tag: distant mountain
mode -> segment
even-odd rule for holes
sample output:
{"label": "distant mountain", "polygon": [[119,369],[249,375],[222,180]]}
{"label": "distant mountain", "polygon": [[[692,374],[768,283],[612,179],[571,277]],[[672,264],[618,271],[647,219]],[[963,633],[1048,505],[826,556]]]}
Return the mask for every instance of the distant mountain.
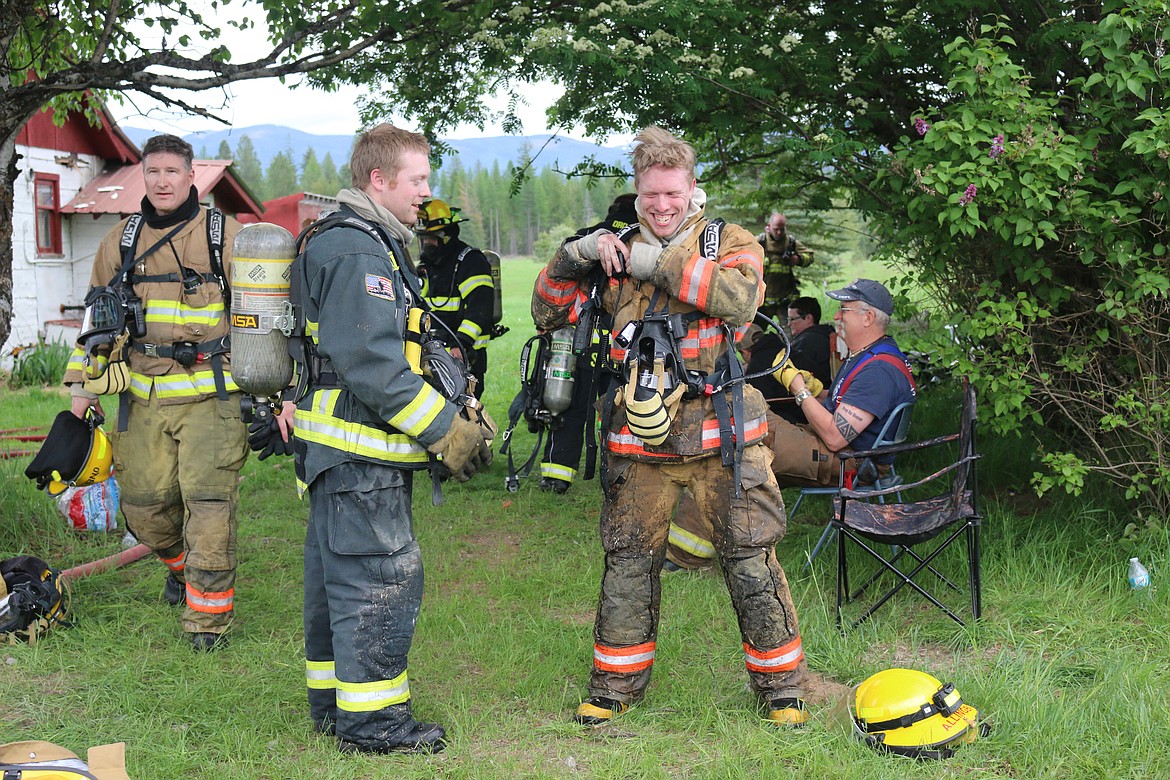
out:
{"label": "distant mountain", "polygon": [[[518,163],[527,148],[529,155],[537,155],[535,165],[537,171],[550,166],[566,172],[590,156],[600,163],[625,166],[627,147],[608,147],[564,137],[545,135],[501,136],[472,139],[444,140],[457,156],[443,160],[456,159],[465,169],[474,170],[478,165],[489,170],[496,163],[502,172],[511,163]],[[329,154],[338,168],[348,161],[353,135],[317,135],[278,125],[258,125],[249,127],[188,134],[184,137],[194,148],[197,155],[204,153],[209,157],[214,157],[225,139],[234,153],[242,136],[249,137],[263,166],[267,166],[279,152],[291,151],[293,160],[299,167],[306,151],[312,147],[319,161]],[[139,148],[155,131],[122,125],[122,129]]]}

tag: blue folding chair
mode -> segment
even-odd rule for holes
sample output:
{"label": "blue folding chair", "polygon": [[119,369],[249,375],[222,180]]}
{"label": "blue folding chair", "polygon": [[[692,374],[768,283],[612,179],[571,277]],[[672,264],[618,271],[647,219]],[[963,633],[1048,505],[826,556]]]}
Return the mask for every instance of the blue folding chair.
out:
{"label": "blue folding chair", "polygon": [[[905,442],[907,438],[913,410],[914,401],[907,401],[894,408],[881,429],[872,448],[876,449]],[[852,489],[859,494],[868,491],[884,491],[895,488],[903,482],[891,463],[889,473],[878,478],[874,483],[864,486],[856,486]],[[800,489],[800,493],[790,512],[793,516],[806,495],[826,495],[836,497],[844,485],[844,472],[839,485],[832,487],[805,487]],[[827,525],[805,563],[804,568],[808,568],[835,531],[832,525]],[[836,454],[843,462],[852,456],[852,450],[844,450]],[[885,494],[877,496],[879,503],[885,503]],[[898,502],[902,500],[901,493],[896,491]]]}

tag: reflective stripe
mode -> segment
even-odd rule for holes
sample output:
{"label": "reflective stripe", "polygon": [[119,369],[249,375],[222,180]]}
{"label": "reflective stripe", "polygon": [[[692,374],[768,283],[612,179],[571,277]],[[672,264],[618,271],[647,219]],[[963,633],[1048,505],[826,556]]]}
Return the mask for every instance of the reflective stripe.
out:
{"label": "reflective stripe", "polygon": [[715,549],[710,541],[689,532],[683,529],[672,522],[669,528],[669,543],[679,549],[696,557],[706,559],[713,559],[716,554]]}
{"label": "reflective stripe", "polygon": [[706,310],[707,301],[711,281],[717,264],[703,258],[696,252],[684,266],[678,299],[691,304],[702,310]]}
{"label": "reflective stripe", "polygon": [[757,274],[761,279],[763,275],[763,269],[762,264],[759,258],[751,253],[743,252],[743,253],[732,255],[719,259],[719,265],[723,268],[733,268],[743,264],[748,264]]}
{"label": "reflective stripe", "polygon": [[473,291],[480,287],[493,288],[492,280],[490,275],[476,275],[469,277],[459,285],[458,290],[461,296],[465,298]]}
{"label": "reflective stripe", "polygon": [[196,324],[214,326],[218,324],[224,312],[224,305],[222,301],[203,307],[192,307],[181,301],[172,301],[153,299],[147,303],[145,311],[145,319],[147,323],[159,323],[177,326],[192,325]]}
{"label": "reflective stripe", "polygon": [[570,304],[579,292],[577,282],[573,280],[561,281],[550,279],[547,275],[547,269],[542,269],[538,276],[535,291],[538,297],[553,308],[562,308]]}
{"label": "reflective stripe", "polygon": [[594,666],[598,669],[618,673],[632,673],[644,670],[650,667],[654,660],[656,643],[652,641],[625,648],[612,648],[595,643],[594,650]]}
{"label": "reflective stripe", "polygon": [[[649,458],[667,459],[679,457],[676,453],[648,452],[641,438],[631,433],[628,425],[623,425],[620,431],[607,433],[606,444],[609,451],[622,455],[637,455]],[[720,432],[718,420],[708,420],[703,423],[701,442],[703,451],[716,450],[720,449]],[[768,430],[766,417],[762,416],[744,422],[744,444],[756,441],[766,435]]]}
{"label": "reflective stripe", "polygon": [[467,336],[473,343],[473,348],[478,349],[482,348],[490,340],[483,332],[482,328],[476,323],[467,319],[463,319],[459,327],[457,333]]}
{"label": "reflective stripe", "polygon": [[446,404],[445,398],[432,386],[424,382],[413,400],[400,411],[389,419],[389,424],[406,434],[415,437],[424,432],[443,410]]}
{"label": "reflective stripe", "polygon": [[576,469],[550,462],[541,462],[541,476],[555,478],[568,482],[572,482],[576,473]]}
{"label": "reflective stripe", "polygon": [[189,581],[186,585],[187,602],[191,609],[198,612],[213,614],[220,614],[233,611],[234,588],[221,592],[207,592],[196,590]]}
{"label": "reflective stripe", "polygon": [[804,655],[799,635],[788,643],[770,651],[760,651],[744,642],[745,659],[748,671],[767,673],[790,671],[796,668]]}
{"label": "reflective stripe", "polygon": [[[152,388],[159,399],[170,398],[195,398],[216,393],[214,370],[209,369],[185,373],[168,374],[153,377],[131,371],[129,389],[132,395],[143,400],[149,400]],[[224,378],[228,392],[239,391],[238,387],[232,379],[229,371],[224,369]]]}
{"label": "reflective stripe", "polygon": [[360,455],[379,461],[395,463],[426,463],[427,451],[406,433],[390,432],[358,423],[345,421],[335,416],[335,408],[341,393],[340,389],[316,390],[312,410],[297,409],[294,420],[298,437],[305,441],[327,446],[347,453]]}
{"label": "reflective stripe", "polygon": [[702,318],[694,323],[688,330],[686,336],[679,340],[680,352],[684,359],[698,358],[702,349],[719,347],[726,343],[726,337],[722,325],[722,321],[717,318]]}
{"label": "reflective stripe", "polygon": [[308,689],[317,690],[328,690],[336,687],[335,666],[333,661],[312,661],[306,659],[306,681]]}
{"label": "reflective stripe", "polygon": [[183,572],[185,567],[185,551],[172,558],[159,557],[172,572],[179,573]]}
{"label": "reflective stripe", "polygon": [[394,679],[360,683],[352,683],[339,680],[336,683],[337,708],[349,712],[372,712],[392,705],[404,703],[410,699],[409,686],[406,671]]}

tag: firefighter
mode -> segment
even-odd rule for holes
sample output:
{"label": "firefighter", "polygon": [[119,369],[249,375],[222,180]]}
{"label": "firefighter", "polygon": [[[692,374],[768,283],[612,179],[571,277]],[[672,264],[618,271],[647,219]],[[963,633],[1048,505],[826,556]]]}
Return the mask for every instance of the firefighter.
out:
{"label": "firefighter", "polygon": [[432,314],[446,327],[437,327],[436,334],[444,342],[453,356],[466,362],[476,380],[475,397],[482,398],[487,367],[487,345],[492,335],[492,320],[494,304],[494,287],[488,260],[484,253],[459,239],[461,217],[459,208],[453,208],[440,199],[427,199],[418,210],[418,220],[414,228],[420,239],[419,275],[423,283],[423,294],[431,308]]}
{"label": "firefighter", "polygon": [[[540,490],[560,494],[567,492],[577,474],[587,427],[591,421],[594,402],[599,394],[604,394],[609,377],[601,371],[596,350],[591,348],[577,357],[574,374],[576,378],[570,408],[561,414],[561,424],[549,431],[541,464]],[[635,193],[625,193],[617,196],[609,208],[603,221],[591,227],[580,230],[575,235],[579,237],[603,228],[615,232],[638,221],[634,207]],[[592,437],[590,447],[596,442]],[[586,479],[591,474],[587,468]]]}
{"label": "firefighter", "polygon": [[[538,327],[552,330],[568,320],[567,304],[598,264],[609,277],[604,303],[614,317],[612,359],[626,367],[627,375],[606,397],[602,405],[604,445],[601,479],[604,496],[600,525],[605,565],[595,626],[593,664],[587,697],[573,716],[581,724],[599,725],[624,712],[644,696],[655,660],[662,569],[671,514],[683,490],[689,488],[703,513],[717,519],[716,544],[739,625],[751,689],[763,700],[767,719],[796,726],[807,719],[800,689],[806,666],[790,592],[773,548],[787,524],[781,497],[770,467],[771,453],[764,445],[766,404],[757,390],[733,380],[738,365],[732,336],[750,323],[763,296],[761,246],[738,225],[711,222],[704,216],[705,194],[696,185],[694,148],[660,128],[650,127],[638,133],[632,156],[640,231],[625,244],[606,229],[564,243],[541,274],[532,305]],[[668,348],[659,349],[664,321],[683,330]],[[705,394],[699,372],[721,389]]]}
{"label": "firefighter", "polygon": [[142,148],[146,194],[139,213],[118,224],[100,243],[94,261],[85,322],[64,378],[72,393],[71,411],[83,420],[91,407],[102,414],[99,398],[82,387],[87,376],[107,359],[113,336],[128,332],[129,389],[121,394],[117,433],[113,434],[114,470],[120,483],[122,508],[130,531],[169,567],[163,598],[182,608],[181,627],[197,652],[222,648],[233,616],[239,471],[248,457],[247,430],[241,421],[240,394],[231,376],[227,337],[230,328],[224,270],[239,223],[201,205],[194,180],[192,147],[173,134],[149,138]]}
{"label": "firefighter", "polygon": [[764,279],[766,287],[765,299],[759,308],[761,312],[774,319],[782,321],[785,317],[790,299],[799,294],[799,284],[794,272],[795,267],[807,267],[813,263],[814,251],[789,233],[786,215],[773,211],[763,232],[757,235],[756,239],[763,247],[765,252]]}
{"label": "firefighter", "polygon": [[298,360],[304,389],[295,413],[294,457],[299,490],[309,493],[309,519],[304,552],[304,623],[309,713],[318,732],[337,735],[342,753],[438,752],[445,746],[445,731],[439,724],[418,722],[413,717],[407,659],[421,605],[423,574],[421,552],[412,527],[411,499],[413,476],[437,455],[444,470],[462,482],[491,462],[491,451],[478,426],[457,414],[457,407],[427,382],[406,354],[408,331],[416,321],[421,293],[407,249],[418,210],[429,196],[429,146],[423,136],[384,123],[359,136],[349,162],[353,186],[338,193],[339,212],[309,237],[293,271],[293,303],[304,315],[304,353]]}

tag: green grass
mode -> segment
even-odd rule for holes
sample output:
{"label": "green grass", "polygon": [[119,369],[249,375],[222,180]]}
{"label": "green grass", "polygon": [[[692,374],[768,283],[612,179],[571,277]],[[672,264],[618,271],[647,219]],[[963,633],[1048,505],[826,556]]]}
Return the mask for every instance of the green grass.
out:
{"label": "green grass", "polygon": [[[566,496],[546,496],[529,478],[514,495],[504,491],[504,458],[466,485],[447,485],[444,505],[432,508],[424,480],[419,486],[414,518],[426,566],[425,596],[410,667],[416,715],[446,725],[452,746],[438,757],[340,757],[330,740],[312,734],[307,717],[301,641],[301,548],[307,508],[296,499],[290,460],[250,461],[243,473],[239,573],[233,644],[223,653],[198,657],[181,641],[175,611],[160,600],[164,569],[148,560],[73,583],[73,627],[45,636],[39,644],[0,647],[0,742],[44,738],[81,753],[90,745],[125,740],[131,777],[272,780],[279,778],[857,778],[1149,778],[1170,776],[1165,737],[1170,728],[1164,693],[1170,686],[1170,608],[1163,585],[1170,545],[1164,526],[1125,538],[1126,506],[1101,489],[1084,499],[1032,497],[1026,490],[1032,466],[1021,442],[982,439],[981,496],[984,513],[985,618],[963,630],[910,594],[897,597],[870,624],[841,637],[833,623],[834,551],[829,548],[806,573],[801,567],[829,512],[826,498],[807,498],[778,551],[790,579],[811,672],[812,721],[803,732],[779,732],[762,721],[747,689],[737,628],[721,577],[708,571],[665,577],[658,661],[646,701],[608,728],[582,729],[568,719],[586,690],[600,567],[597,482],[579,482]],[[846,687],[895,664],[919,668],[951,682],[995,724],[992,735],[939,766],[882,756],[853,741],[833,713]],[[73,533],[22,473],[27,458],[0,461],[0,558],[33,551],[63,569],[120,550],[120,533],[101,538]],[[510,334],[492,345],[487,406],[502,425],[516,385],[516,355],[530,332],[526,301],[537,264],[513,260],[503,266]],[[68,399],[56,391],[22,390],[0,393],[0,428],[47,424]],[[926,391],[915,417],[915,437],[953,428],[958,401],[947,387]],[[1140,554],[1155,585],[1137,596],[1125,584],[1126,560]],[[532,439],[521,425],[515,454],[527,455]]]}

